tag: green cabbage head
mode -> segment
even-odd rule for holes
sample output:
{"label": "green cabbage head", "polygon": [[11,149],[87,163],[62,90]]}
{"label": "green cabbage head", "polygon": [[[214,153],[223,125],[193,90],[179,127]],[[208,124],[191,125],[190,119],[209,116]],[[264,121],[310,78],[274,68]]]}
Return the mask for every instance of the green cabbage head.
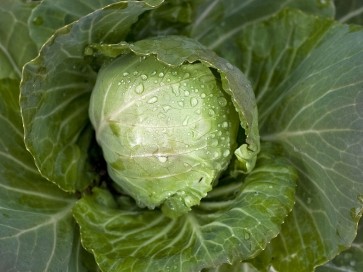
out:
{"label": "green cabbage head", "polygon": [[[237,89],[232,92],[224,75],[204,59],[189,60],[176,56],[172,56],[181,64],[175,65],[162,59],[162,51],[153,53],[151,48],[161,48],[157,46],[146,49],[147,55],[137,51],[138,47],[143,49],[141,44],[128,45],[129,50],[106,62],[100,70],[90,99],[89,115],[95,130],[98,143],[102,148],[110,176],[124,192],[132,196],[140,206],[150,208],[161,207],[164,213],[171,217],[176,217],[190,210],[192,206],[199,204],[200,200],[207,195],[223,171],[227,168],[235,154],[239,156],[246,172],[253,167],[254,157],[241,149],[249,147],[245,145],[239,150],[237,140],[241,122],[239,116],[243,117],[243,111],[238,111],[239,104],[235,97],[230,96],[236,91],[244,100],[252,99],[247,95],[242,95],[248,90],[248,84],[244,83],[240,85],[245,89]],[[170,37],[163,40],[164,45],[172,41],[181,43],[180,37]],[[233,71],[238,69],[226,62],[224,68]],[[193,42],[193,46],[199,46]],[[252,150],[253,156],[256,150]]]}

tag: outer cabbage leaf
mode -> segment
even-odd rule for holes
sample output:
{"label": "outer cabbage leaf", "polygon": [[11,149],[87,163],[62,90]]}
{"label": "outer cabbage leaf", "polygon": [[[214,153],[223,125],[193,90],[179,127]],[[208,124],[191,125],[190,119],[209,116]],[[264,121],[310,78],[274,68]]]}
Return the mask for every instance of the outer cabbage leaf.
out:
{"label": "outer cabbage leaf", "polygon": [[81,228],[82,242],[85,248],[94,253],[97,262],[102,270],[111,272],[117,271],[199,271],[204,268],[212,267],[225,263],[231,263],[237,260],[252,258],[264,249],[269,241],[279,233],[280,225],[293,206],[294,202],[295,178],[295,172],[279,154],[279,149],[270,145],[266,145],[260,154],[255,168],[246,178],[244,183],[240,182],[241,177],[215,189],[196,207],[189,213],[177,219],[170,219],[166,217],[158,210],[139,210],[133,202],[124,196],[116,201],[106,189],[94,188],[92,194],[85,196],[75,204],[74,215]]}
{"label": "outer cabbage leaf", "polygon": [[77,20],[83,16],[105,6],[120,1],[114,0],[80,0],[76,1],[72,0],[43,0],[33,11],[28,21],[31,37],[36,42],[38,49],[45,43],[47,39],[51,37],[58,28],[60,28]]}
{"label": "outer cabbage leaf", "polygon": [[324,265],[316,269],[317,272],[337,272],[341,271],[354,272],[358,272],[363,270],[363,221],[361,221],[358,228],[357,236],[350,248],[340,254],[331,261]]}
{"label": "outer cabbage leaf", "polygon": [[0,80],[0,128],[3,132],[0,141],[0,271],[58,271],[61,266],[63,271],[95,271],[85,264],[95,264],[91,256],[80,246],[79,230],[72,216],[71,210],[75,202],[76,198],[65,193],[41,177],[34,164],[33,158],[25,148],[23,140],[23,131],[18,103],[19,85],[19,80]]}
{"label": "outer cabbage leaf", "polygon": [[363,32],[361,27],[341,25],[332,21],[307,15],[297,11],[286,11],[279,14],[272,19],[246,27],[239,41],[244,61],[241,68],[252,81],[258,102],[261,139],[281,144],[289,158],[299,172],[299,178],[295,208],[283,226],[280,236],[272,242],[270,247],[261,258],[271,258],[270,261],[277,270],[311,271],[315,266],[323,264],[351,245],[355,237],[358,222],[363,206],[363,173],[361,167],[363,160],[363,72]]}
{"label": "outer cabbage leaf", "polygon": [[9,78],[20,78],[22,66],[33,57],[36,55],[36,47],[29,37],[28,29],[26,23],[29,16],[36,4],[23,0],[2,0],[0,3],[0,79]]}
{"label": "outer cabbage leaf", "polygon": [[359,0],[335,0],[336,12],[336,19],[340,21],[340,22],[352,24],[358,24],[362,25],[363,23],[363,1]]}
{"label": "outer cabbage leaf", "polygon": [[89,99],[94,83],[96,75],[92,68],[92,60],[84,57],[84,50],[90,43],[117,42],[124,40],[132,24],[137,20],[138,16],[161,2],[154,0],[149,1],[121,2],[96,11],[82,18],[73,24],[68,25],[58,30],[54,36],[43,46],[39,56],[24,67],[21,88],[21,109],[25,131],[25,144],[34,157],[37,166],[43,175],[66,191],[73,191],[85,189],[97,176],[89,161],[87,153],[92,134],[88,119],[88,109]]}
{"label": "outer cabbage leaf", "polygon": [[283,0],[268,1],[260,0],[255,1],[251,0],[244,1],[236,0],[225,1],[221,0],[201,0],[199,1],[193,1],[194,9],[193,22],[190,26],[190,36],[200,41],[212,49],[217,50],[217,53],[223,52],[225,56],[230,55],[231,59],[236,58],[235,54],[238,50],[235,43],[235,38],[242,32],[244,28],[252,24],[265,19],[276,14],[283,9],[287,7],[300,9],[306,12],[321,16],[334,17],[334,0],[328,0],[321,1],[313,0],[297,0],[293,1]]}

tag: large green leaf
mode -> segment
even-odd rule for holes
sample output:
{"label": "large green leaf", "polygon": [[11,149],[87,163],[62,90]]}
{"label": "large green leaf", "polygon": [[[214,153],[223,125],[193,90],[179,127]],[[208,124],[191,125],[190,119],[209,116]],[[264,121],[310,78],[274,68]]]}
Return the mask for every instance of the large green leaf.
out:
{"label": "large green leaf", "polygon": [[310,13],[322,16],[334,17],[334,5],[333,0],[326,0],[322,1],[312,0],[296,0],[292,1],[288,0],[262,1],[245,0],[247,1],[233,0],[226,1],[220,0],[201,0],[193,2],[195,6],[194,21],[190,27],[190,35],[209,47],[219,52],[230,53],[230,56],[237,55],[233,49],[238,50],[235,46],[235,39],[244,29],[252,24],[265,19],[277,13],[287,7],[298,8]]}
{"label": "large green leaf", "polygon": [[71,0],[43,0],[33,11],[29,19],[30,34],[34,41],[36,42],[38,49],[45,43],[47,39],[51,37],[58,28],[60,28],[77,20],[83,16],[107,5],[117,2],[117,0],[81,0],[77,1]]}
{"label": "large green leaf", "polygon": [[317,268],[316,272],[337,272],[341,271],[350,272],[358,272],[363,271],[363,221],[361,221],[358,229],[357,236],[350,248],[339,255],[331,261],[323,266]]}
{"label": "large green leaf", "polygon": [[21,105],[22,114],[25,131],[25,140],[27,147],[35,158],[36,164],[43,175],[66,191],[84,190],[97,176],[90,163],[87,153],[92,134],[88,118],[88,111],[89,99],[95,80],[96,74],[91,67],[92,60],[84,56],[85,47],[92,43],[113,43],[123,41],[128,33],[132,24],[136,21],[139,15],[148,10],[153,8],[161,2],[156,0],[121,2],[96,11],[82,18],[75,23],[59,29],[53,37],[43,46],[39,56],[24,67],[22,80]]}
{"label": "large green leaf", "polygon": [[33,158],[26,150],[23,141],[23,132],[18,102],[19,80],[0,80],[0,130],[3,132],[0,141],[0,271],[59,271],[60,267],[64,271],[86,271],[85,257],[90,264],[94,263],[80,245],[78,230],[71,213],[76,198],[62,192],[55,186],[42,178],[34,165]]}
{"label": "large green leaf", "polygon": [[267,243],[279,233],[280,225],[294,204],[295,173],[278,154],[279,149],[271,146],[265,146],[264,152],[260,153],[255,169],[247,177],[244,184],[237,182],[218,187],[212,191],[202,203],[191,212],[177,219],[170,219],[166,217],[158,210],[137,209],[135,203],[126,199],[116,202],[113,197],[107,190],[95,188],[92,194],[84,196],[76,205],[74,209],[74,215],[81,228],[82,242],[86,249],[94,253],[97,262],[103,271],[199,271],[203,268],[213,267],[220,264],[253,257],[266,247]]}
{"label": "large green leaf", "polygon": [[20,78],[22,66],[33,57],[36,55],[36,48],[34,44],[30,39],[26,22],[32,10],[35,6],[35,3],[23,0],[1,0],[0,3],[0,79],[9,78]]}
{"label": "large green leaf", "polygon": [[272,242],[270,253],[273,266],[279,271],[310,271],[316,266],[324,263],[346,248],[350,246],[356,234],[357,225],[363,206],[363,172],[361,168],[363,158],[363,32],[361,28],[342,25],[329,20],[307,15],[297,11],[284,11],[270,20],[252,25],[245,29],[240,41],[243,62],[241,66],[254,85],[258,101],[262,140],[281,143],[290,160],[299,172],[299,178],[295,208],[283,226],[280,236]]}

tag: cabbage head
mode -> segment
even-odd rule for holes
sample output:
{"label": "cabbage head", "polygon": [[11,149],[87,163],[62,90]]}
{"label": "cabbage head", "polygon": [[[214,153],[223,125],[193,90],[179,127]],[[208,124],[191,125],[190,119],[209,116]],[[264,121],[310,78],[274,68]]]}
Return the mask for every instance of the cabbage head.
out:
{"label": "cabbage head", "polygon": [[[230,162],[234,153],[238,155],[243,166],[242,170],[246,172],[252,169],[258,149],[258,132],[254,136],[255,146],[238,148],[237,138],[241,123],[239,113],[244,120],[244,111],[256,118],[255,107],[252,90],[248,82],[239,70],[213,53],[194,41],[176,35],[159,39],[145,40],[129,45],[123,45],[126,51],[104,63],[98,74],[90,101],[89,116],[95,130],[97,141],[102,148],[109,175],[124,192],[132,196],[139,206],[153,209],[160,206],[166,215],[176,217],[189,211],[192,206],[199,204],[201,199],[206,196]],[[231,86],[225,76],[205,59],[185,59],[176,52],[174,56],[176,63],[160,58],[161,53],[134,53],[130,48],[137,52],[139,47],[149,45],[142,49],[152,51],[152,48],[163,48],[173,45],[182,48],[188,44],[191,48],[186,52],[198,49],[215,58],[225,72],[233,74],[233,78],[239,86]],[[239,98],[241,103],[250,102],[249,108],[240,109]],[[245,122],[241,124],[246,127]]]}

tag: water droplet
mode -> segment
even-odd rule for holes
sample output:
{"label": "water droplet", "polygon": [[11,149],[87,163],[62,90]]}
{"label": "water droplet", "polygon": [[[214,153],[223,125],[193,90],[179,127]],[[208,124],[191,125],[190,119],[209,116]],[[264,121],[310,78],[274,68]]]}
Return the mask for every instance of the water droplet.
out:
{"label": "water droplet", "polygon": [[216,151],[213,153],[213,159],[216,159],[220,157],[220,152]]}
{"label": "water droplet", "polygon": [[218,101],[219,105],[223,107],[227,105],[227,101],[224,97],[220,97],[219,99],[218,97]]}
{"label": "water droplet", "polygon": [[230,63],[226,63],[227,70],[228,69],[233,69],[233,65]]}
{"label": "water droplet", "polygon": [[166,112],[170,110],[172,108],[170,106],[166,105],[164,107],[163,105],[163,110]]}
{"label": "water droplet", "polygon": [[223,153],[223,157],[225,157],[229,156],[230,152],[229,150],[225,150]]}
{"label": "water droplet", "polygon": [[43,17],[39,16],[36,16],[33,20],[33,24],[39,26],[43,24],[44,22],[44,21]]}
{"label": "water droplet", "polygon": [[203,84],[202,83],[201,88],[204,88],[206,86]]}
{"label": "water droplet", "polygon": [[175,85],[172,86],[172,92],[176,95],[174,96],[179,96],[180,94],[179,86]]}
{"label": "water droplet", "polygon": [[208,112],[210,116],[214,116],[215,115],[215,111],[212,109],[211,108]]}
{"label": "water droplet", "polygon": [[202,97],[200,98],[205,98],[206,96],[205,92],[204,94],[203,92],[200,96]]}
{"label": "water droplet", "polygon": [[162,77],[164,77],[164,73],[162,72],[160,72],[158,76],[161,78]]}
{"label": "water droplet", "polygon": [[190,99],[190,104],[193,108],[194,107],[198,104],[198,100],[194,97]]}
{"label": "water droplet", "polygon": [[245,230],[244,237],[245,241],[246,240],[250,239],[250,233],[246,231]]}
{"label": "water droplet", "polygon": [[158,160],[163,163],[165,163],[168,159],[168,157],[166,156],[157,156]]}
{"label": "water droplet", "polygon": [[184,102],[183,101],[179,101],[178,104],[179,106],[184,107]]}
{"label": "water droplet", "polygon": [[151,98],[147,101],[147,103],[152,104],[157,102],[158,100],[159,99],[155,96]]}
{"label": "water droplet", "polygon": [[148,76],[144,74],[142,74],[141,77],[142,80],[147,80]]}
{"label": "water droplet", "polygon": [[154,71],[151,73],[151,76],[157,75],[155,74],[158,72]]}
{"label": "water droplet", "polygon": [[215,147],[216,146],[217,146],[219,142],[218,141],[217,139],[213,139],[210,144],[210,145]]}
{"label": "water droplet", "polygon": [[229,125],[228,122],[227,123],[226,121],[222,123],[222,127],[224,128],[228,128]]}
{"label": "water droplet", "polygon": [[185,91],[184,94],[185,96],[189,96],[190,94],[190,92],[189,91]]}
{"label": "water droplet", "polygon": [[190,117],[188,115],[184,120],[182,124],[184,125],[182,126],[186,126],[188,123]]}
{"label": "water droplet", "polygon": [[201,115],[201,110],[199,109],[194,112],[199,115],[200,113]]}
{"label": "water droplet", "polygon": [[172,75],[176,76],[177,75],[177,71],[173,71],[172,74]]}
{"label": "water droplet", "polygon": [[94,54],[94,50],[90,47],[87,46],[84,51],[84,54],[90,56]]}
{"label": "water droplet", "polygon": [[117,85],[120,86],[121,85],[121,81],[119,81]]}
{"label": "water droplet", "polygon": [[189,73],[185,73],[183,77],[183,79],[186,79],[190,77],[190,74]]}
{"label": "water droplet", "polygon": [[139,94],[143,93],[144,89],[144,86],[141,84],[140,84],[136,86],[135,91],[138,95]]}
{"label": "water droplet", "polygon": [[133,74],[134,76],[138,75],[138,71],[134,71]]}

